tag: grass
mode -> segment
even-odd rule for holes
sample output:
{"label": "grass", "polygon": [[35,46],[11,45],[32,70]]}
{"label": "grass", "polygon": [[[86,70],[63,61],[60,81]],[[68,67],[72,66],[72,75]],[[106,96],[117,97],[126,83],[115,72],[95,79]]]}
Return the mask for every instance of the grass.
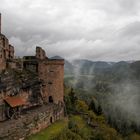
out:
{"label": "grass", "polygon": [[61,131],[63,131],[64,128],[66,128],[68,123],[66,119],[60,121],[58,121],[53,124],[47,128],[36,134],[30,136],[27,140],[51,140],[52,137],[53,139],[53,137],[58,135]]}

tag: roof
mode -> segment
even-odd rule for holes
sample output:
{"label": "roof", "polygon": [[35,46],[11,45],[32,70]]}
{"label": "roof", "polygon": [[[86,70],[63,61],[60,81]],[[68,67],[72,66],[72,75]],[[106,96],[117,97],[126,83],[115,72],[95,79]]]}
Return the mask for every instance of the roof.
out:
{"label": "roof", "polygon": [[25,105],[25,102],[22,98],[18,96],[13,96],[15,97],[8,97],[4,99],[11,107],[15,107]]}

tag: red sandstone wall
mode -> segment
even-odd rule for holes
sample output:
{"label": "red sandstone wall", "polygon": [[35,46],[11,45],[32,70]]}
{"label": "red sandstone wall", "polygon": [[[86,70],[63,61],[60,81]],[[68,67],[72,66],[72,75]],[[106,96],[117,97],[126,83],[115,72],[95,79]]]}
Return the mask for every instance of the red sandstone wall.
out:
{"label": "red sandstone wall", "polygon": [[47,65],[47,70],[48,74],[47,79],[47,84],[49,96],[52,96],[55,103],[58,103],[59,101],[63,102],[64,91],[62,90],[64,90],[63,87],[63,77],[64,73],[63,69],[63,65]]}
{"label": "red sandstone wall", "polygon": [[[0,35],[0,70],[6,69],[6,61],[7,59],[11,59],[11,61],[14,57],[14,47],[11,45],[9,45],[9,41],[4,35]],[[15,68],[16,67],[14,63],[12,63],[8,65],[11,66],[13,68]]]}
{"label": "red sandstone wall", "polygon": [[44,86],[42,87],[43,95],[45,96],[43,96],[47,103],[48,101],[49,103],[49,96],[52,96],[54,103],[59,103],[59,101],[63,102],[64,92],[64,86],[63,88],[64,82],[63,84],[64,78],[64,61],[62,60],[55,60],[51,61],[47,60],[49,61],[43,63],[39,65],[39,74],[40,78],[44,80],[45,82],[44,81]]}
{"label": "red sandstone wall", "polygon": [[[5,140],[18,140],[22,139],[22,140],[26,138],[26,137],[30,135],[38,132],[45,128],[46,128],[54,122],[63,118],[64,116],[64,108],[60,106],[56,105],[52,105],[48,106],[49,105],[45,106],[46,105],[39,107],[34,110],[30,111],[25,114],[24,114],[19,118],[15,120],[6,121],[2,123],[0,123],[0,139]],[[52,123],[51,121],[52,119]]]}
{"label": "red sandstone wall", "polygon": [[11,45],[9,45],[9,59],[13,59],[14,57],[14,47]]}
{"label": "red sandstone wall", "polygon": [[4,70],[5,68],[6,70],[6,62],[4,60],[0,59],[0,71]]}
{"label": "red sandstone wall", "polygon": [[36,47],[36,58],[41,59],[45,59],[46,55],[45,51],[40,47]]}

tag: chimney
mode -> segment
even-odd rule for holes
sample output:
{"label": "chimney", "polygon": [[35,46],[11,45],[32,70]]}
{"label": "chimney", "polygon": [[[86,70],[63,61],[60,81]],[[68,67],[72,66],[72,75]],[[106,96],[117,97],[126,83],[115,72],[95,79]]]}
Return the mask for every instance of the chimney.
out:
{"label": "chimney", "polygon": [[0,35],[1,33],[1,12],[0,14]]}

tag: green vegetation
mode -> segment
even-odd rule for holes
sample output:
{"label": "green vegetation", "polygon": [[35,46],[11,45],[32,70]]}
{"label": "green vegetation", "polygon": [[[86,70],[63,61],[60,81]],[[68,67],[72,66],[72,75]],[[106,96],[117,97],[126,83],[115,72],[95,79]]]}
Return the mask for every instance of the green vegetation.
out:
{"label": "green vegetation", "polygon": [[91,136],[91,129],[87,124],[85,120],[79,115],[72,115],[69,120],[68,127],[67,129],[66,129],[62,132],[55,138],[52,140],[89,140]]}
{"label": "green vegetation", "polygon": [[[93,70],[88,67],[81,66],[78,75],[76,74],[65,76],[65,82],[66,86],[70,86],[74,88],[74,92],[75,91],[77,96],[80,100],[84,100],[89,106],[90,104],[90,109],[98,114],[98,113],[102,112],[105,116],[106,120],[110,126],[114,128],[120,133],[124,136],[126,136],[130,135],[134,133],[140,133],[140,120],[139,115],[140,117],[139,111],[140,101],[139,103],[140,95],[140,88],[139,84],[140,80],[139,73],[140,66],[140,62],[135,63],[131,64],[120,62],[113,65],[108,68],[104,69],[102,68],[96,72],[94,67],[93,66]],[[97,98],[95,99],[100,103],[98,107],[96,101],[94,101],[95,105],[92,102],[93,98]],[[85,72],[84,73],[85,77],[80,76],[78,76],[83,74],[82,69],[89,70]],[[89,78],[89,76],[87,76],[92,74],[94,75]]]}
{"label": "green vegetation", "polygon": [[67,111],[68,117],[66,120],[62,120],[55,123],[51,125],[51,126],[37,134],[31,136],[26,140],[139,140],[140,136],[137,134],[131,134],[127,136],[124,136],[119,133],[116,129],[109,125],[102,111],[102,106],[101,108],[100,104],[96,98],[92,96],[92,97],[89,103],[85,100],[80,98],[75,90],[68,87],[65,87],[65,100]]}
{"label": "green vegetation", "polygon": [[[96,99],[94,98],[92,99],[90,104],[88,105],[85,101],[78,98],[76,92],[72,89],[68,89],[64,91],[69,91],[69,95],[68,92],[65,96],[65,101],[70,118],[69,121],[69,128],[76,136],[79,135],[81,139],[79,140],[121,140],[122,138],[117,132],[116,130],[108,125],[103,114],[102,115],[102,110],[100,105]],[[79,114],[78,116],[72,114]],[[65,139],[68,140],[69,140],[69,138]],[[62,134],[61,137],[62,139]]]}
{"label": "green vegetation", "polygon": [[[68,117],[67,127],[62,128],[57,134],[54,130],[53,137],[48,138],[51,140],[140,140],[140,130],[139,108],[139,97],[140,85],[139,87],[140,75],[139,71],[140,69],[140,62],[130,64],[125,62],[113,63],[111,65],[99,62],[99,64],[83,64],[79,66],[79,69],[76,74],[67,70],[68,74],[69,75],[65,75],[65,99],[66,109]],[[77,65],[72,70],[78,67]],[[137,108],[131,108],[135,106]],[[48,129],[45,130],[48,131]]]}
{"label": "green vegetation", "polygon": [[63,132],[61,131],[67,127],[67,123],[68,123],[66,119],[64,120],[63,120],[56,122],[50,126],[46,129],[34,135],[32,135],[26,140],[49,140],[56,136],[57,135],[61,132]]}

